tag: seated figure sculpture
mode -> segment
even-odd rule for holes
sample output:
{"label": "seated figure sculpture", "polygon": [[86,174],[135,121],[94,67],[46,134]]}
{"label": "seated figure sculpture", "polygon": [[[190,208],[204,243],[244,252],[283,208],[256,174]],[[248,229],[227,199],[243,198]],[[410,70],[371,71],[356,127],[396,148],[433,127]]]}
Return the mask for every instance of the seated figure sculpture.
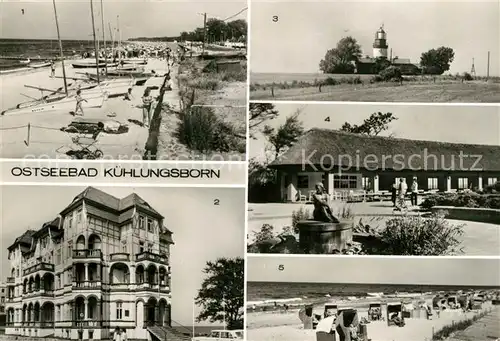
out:
{"label": "seated figure sculpture", "polygon": [[328,204],[328,195],[322,183],[317,183],[315,187],[316,191],[312,197],[314,206],[313,217],[314,220],[317,221],[335,223],[339,223],[339,221],[333,214]]}

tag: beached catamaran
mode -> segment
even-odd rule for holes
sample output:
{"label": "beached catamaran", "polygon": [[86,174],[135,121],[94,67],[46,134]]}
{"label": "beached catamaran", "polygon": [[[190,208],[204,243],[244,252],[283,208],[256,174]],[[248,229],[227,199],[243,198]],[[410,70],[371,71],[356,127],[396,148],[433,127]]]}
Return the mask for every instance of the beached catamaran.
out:
{"label": "beached catamaran", "polygon": [[[62,66],[64,86],[64,93],[62,89],[54,90],[33,86],[25,86],[28,87],[49,92],[49,95],[27,102],[21,103],[14,108],[3,111],[0,115],[25,114],[58,111],[69,112],[76,109],[76,90],[81,89],[78,85],[76,88],[68,90],[64,61],[64,56],[60,34],[55,0],[53,0],[54,13],[59,45],[60,55]],[[81,96],[84,100],[82,104],[84,108],[102,107],[108,95],[100,89],[96,89],[89,92],[82,90]],[[92,85],[90,88],[94,88]]]}

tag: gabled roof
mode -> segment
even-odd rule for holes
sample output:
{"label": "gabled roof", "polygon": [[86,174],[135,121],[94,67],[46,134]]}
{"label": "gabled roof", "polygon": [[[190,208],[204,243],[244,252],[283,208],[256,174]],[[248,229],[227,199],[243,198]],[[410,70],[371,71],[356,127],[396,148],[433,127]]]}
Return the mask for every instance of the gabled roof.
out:
{"label": "gabled roof", "polygon": [[[500,146],[488,145],[452,143],[363,135],[334,130],[314,128],[308,131],[292,146],[281,156],[270,164],[270,167],[295,166],[304,164],[304,160],[316,165],[325,164],[332,159],[323,155],[331,156],[337,167],[339,155],[349,155],[355,163],[358,154],[361,161],[360,168],[363,168],[363,160],[368,160],[369,168],[388,169],[403,169],[450,170],[453,156],[455,160],[455,169],[461,168],[474,170],[481,169],[487,171],[500,171]],[[460,167],[459,155],[481,155],[481,159],[476,164],[476,157],[464,157],[462,166]],[[395,156],[399,154],[406,156],[401,160]],[[339,161],[345,161],[343,166],[349,158],[345,157]],[[437,162],[428,155],[435,155]],[[410,160],[409,156],[413,156]]]}
{"label": "gabled roof", "polygon": [[49,229],[52,231],[58,231],[59,229],[60,221],[60,217],[56,217],[56,218],[50,221],[43,224],[42,227],[33,234],[33,238],[37,238],[40,236],[44,235]]}
{"label": "gabled roof", "polygon": [[[81,200],[85,200],[89,202],[98,204],[107,208],[118,216],[128,209],[135,206],[155,215],[159,218],[163,218],[163,216],[153,208],[143,199],[135,193],[133,193],[124,198],[120,199],[102,191],[90,186],[88,187],[74,198],[71,204],[66,207],[61,213],[62,215],[76,203]],[[124,220],[117,217],[117,220]]]}
{"label": "gabled roof", "polygon": [[36,232],[35,230],[27,230],[19,237],[17,237],[12,245],[8,247],[9,251],[16,247],[18,245],[24,246],[31,247],[33,236]]}
{"label": "gabled roof", "polygon": [[120,205],[119,203],[120,211],[122,211],[126,209],[135,205],[153,213],[161,217],[162,217],[160,213],[156,211],[153,207],[138,195],[135,193],[133,193],[120,200]]}
{"label": "gabled roof", "polygon": [[95,202],[102,205],[106,206],[115,210],[119,210],[120,200],[117,198],[93,187],[90,186],[80,193],[73,199],[73,203],[81,199],[87,199]]}

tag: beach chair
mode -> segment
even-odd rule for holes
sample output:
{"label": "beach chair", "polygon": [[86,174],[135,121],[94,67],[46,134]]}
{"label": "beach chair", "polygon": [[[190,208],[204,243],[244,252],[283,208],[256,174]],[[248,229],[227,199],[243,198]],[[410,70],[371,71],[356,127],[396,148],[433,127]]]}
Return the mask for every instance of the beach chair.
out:
{"label": "beach chair", "polygon": [[303,324],[303,329],[308,330],[314,329],[313,306],[311,305],[306,305],[305,307],[299,310],[299,318]]}
{"label": "beach chair", "polygon": [[[337,326],[336,327],[336,332],[338,333],[340,341],[352,341],[351,335],[350,326],[354,326],[357,330],[357,333],[359,333],[359,320],[358,315],[356,309],[348,308],[343,308],[338,311],[339,314],[336,321]],[[358,335],[358,340],[363,340],[362,335]]]}
{"label": "beach chair", "polygon": [[388,326],[397,326],[394,319],[390,318],[395,314],[397,314],[397,315],[400,320],[400,322],[399,326],[404,326],[403,306],[402,303],[398,302],[396,303],[388,303],[387,306],[387,322]]}
{"label": "beach chair", "polygon": [[382,306],[381,302],[377,302],[375,303],[371,303],[369,304],[368,315],[368,320],[371,321],[380,321],[382,318]]}
{"label": "beach chair", "polygon": [[336,317],[338,314],[338,305],[336,304],[325,304],[324,307],[324,316],[325,318],[329,316],[335,315]]}

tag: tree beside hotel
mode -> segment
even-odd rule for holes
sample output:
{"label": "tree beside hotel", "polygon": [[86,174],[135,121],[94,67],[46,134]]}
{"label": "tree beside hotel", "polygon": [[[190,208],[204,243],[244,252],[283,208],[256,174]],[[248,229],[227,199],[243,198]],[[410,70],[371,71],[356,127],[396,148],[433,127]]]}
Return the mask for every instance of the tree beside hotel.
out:
{"label": "tree beside hotel", "polygon": [[222,258],[218,259],[214,262],[208,260],[204,272],[207,276],[204,280],[196,298],[196,304],[202,306],[202,312],[197,316],[197,321],[201,321],[208,320],[212,323],[223,323],[229,329],[243,329],[244,284],[244,259],[239,257],[234,259],[228,258]]}

